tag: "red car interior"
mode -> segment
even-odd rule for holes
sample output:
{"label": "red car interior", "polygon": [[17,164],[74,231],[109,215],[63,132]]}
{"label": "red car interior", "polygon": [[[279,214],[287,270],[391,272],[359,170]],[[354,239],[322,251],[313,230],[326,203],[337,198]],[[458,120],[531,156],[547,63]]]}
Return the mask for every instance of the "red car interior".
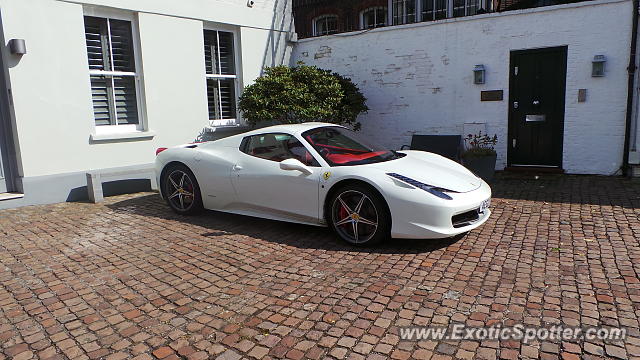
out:
{"label": "red car interior", "polygon": [[372,152],[360,154],[331,154],[325,155],[328,159],[337,164],[342,164],[350,162],[359,161],[373,157],[379,156],[385,154],[387,151],[380,151],[376,152]]}
{"label": "red car interior", "polygon": [[[362,150],[347,148],[324,144],[314,143],[310,136],[306,136],[305,139],[311,144],[316,147],[319,147],[324,156],[333,163],[339,164],[343,164],[356,161],[359,161],[385,154],[388,151],[379,151],[373,152]],[[326,150],[326,152],[322,151],[322,150]]]}

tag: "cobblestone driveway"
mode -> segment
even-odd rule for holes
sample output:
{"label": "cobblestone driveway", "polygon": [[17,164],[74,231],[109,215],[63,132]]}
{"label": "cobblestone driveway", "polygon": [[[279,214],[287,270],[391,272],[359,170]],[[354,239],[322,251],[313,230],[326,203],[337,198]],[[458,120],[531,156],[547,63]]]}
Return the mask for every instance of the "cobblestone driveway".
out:
{"label": "cobblestone driveway", "polygon": [[[0,358],[26,359],[30,358],[119,359],[134,357],[138,359],[270,358],[471,359],[519,358],[566,359],[612,357],[640,359],[640,278],[640,182],[623,179],[550,175],[541,179],[503,178],[494,183],[493,215],[486,225],[458,240],[420,241],[396,240],[371,249],[352,248],[339,242],[325,229],[211,212],[190,219],[173,215],[155,194],[139,194],[108,198],[103,205],[72,203],[0,211]],[[602,324],[627,327],[630,335],[625,342],[548,342],[524,344],[514,341],[400,342],[397,326],[460,323],[475,325],[514,324],[585,326]]]}

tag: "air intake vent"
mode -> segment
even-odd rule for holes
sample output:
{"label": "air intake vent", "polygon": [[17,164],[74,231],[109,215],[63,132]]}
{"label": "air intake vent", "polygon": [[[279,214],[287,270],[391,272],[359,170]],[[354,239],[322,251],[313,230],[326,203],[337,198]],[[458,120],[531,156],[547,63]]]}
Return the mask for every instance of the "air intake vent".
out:
{"label": "air intake vent", "polygon": [[458,228],[470,225],[478,221],[479,217],[478,209],[473,210],[469,211],[459,214],[452,216],[452,224],[454,228]]}

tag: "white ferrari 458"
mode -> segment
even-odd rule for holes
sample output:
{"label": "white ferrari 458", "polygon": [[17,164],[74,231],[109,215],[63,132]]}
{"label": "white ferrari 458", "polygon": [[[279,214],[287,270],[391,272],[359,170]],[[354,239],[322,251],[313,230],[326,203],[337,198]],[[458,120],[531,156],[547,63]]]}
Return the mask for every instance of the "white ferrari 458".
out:
{"label": "white ferrari 458", "polygon": [[343,127],[325,123],[305,123],[271,126],[210,142],[189,144],[168,148],[158,148],[155,166],[162,196],[173,210],[180,214],[193,214],[204,208],[231,213],[319,226],[328,226],[342,239],[353,244],[371,244],[390,237],[422,239],[450,237],[467,232],[483,224],[490,215],[491,189],[487,184],[460,164],[436,154],[420,151],[392,151],[370,143],[358,134]]}

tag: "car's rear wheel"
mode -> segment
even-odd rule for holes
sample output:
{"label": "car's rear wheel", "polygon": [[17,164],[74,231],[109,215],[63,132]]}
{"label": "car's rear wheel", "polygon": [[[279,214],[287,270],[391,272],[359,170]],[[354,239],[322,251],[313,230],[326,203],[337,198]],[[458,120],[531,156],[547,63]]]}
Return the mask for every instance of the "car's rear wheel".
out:
{"label": "car's rear wheel", "polygon": [[365,186],[356,184],[352,185],[348,185],[337,190],[330,200],[330,209],[328,219],[331,227],[339,237],[350,244],[363,246],[377,243],[388,238],[390,233],[390,226],[391,222],[384,199],[375,191]]}
{"label": "car's rear wheel", "polygon": [[183,215],[190,215],[200,212],[203,208],[200,190],[199,186],[195,177],[188,167],[181,164],[174,164],[165,170],[162,183],[164,187],[163,195],[168,204],[174,212]]}

